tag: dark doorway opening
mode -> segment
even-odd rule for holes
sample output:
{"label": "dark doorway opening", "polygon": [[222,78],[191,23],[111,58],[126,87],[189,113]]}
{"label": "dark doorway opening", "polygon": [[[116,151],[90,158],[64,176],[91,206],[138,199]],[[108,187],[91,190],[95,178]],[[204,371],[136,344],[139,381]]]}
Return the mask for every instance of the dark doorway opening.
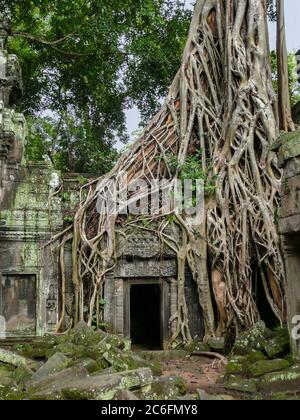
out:
{"label": "dark doorway opening", "polygon": [[256,290],[255,294],[257,307],[261,318],[269,329],[275,329],[275,328],[280,326],[280,323],[278,319],[274,313],[268,300],[267,297],[263,282],[263,280],[260,273],[258,272],[257,276],[256,285]]}
{"label": "dark doorway opening", "polygon": [[36,334],[36,275],[30,275],[8,274],[2,276],[0,283],[0,315],[4,317],[6,322],[5,329],[7,337],[13,337],[20,336],[24,337],[28,336],[32,336]]}
{"label": "dark doorway opening", "polygon": [[131,285],[130,292],[130,319],[131,339],[134,346],[154,350],[161,348],[161,297],[160,286],[157,284],[152,284],[150,285]]}

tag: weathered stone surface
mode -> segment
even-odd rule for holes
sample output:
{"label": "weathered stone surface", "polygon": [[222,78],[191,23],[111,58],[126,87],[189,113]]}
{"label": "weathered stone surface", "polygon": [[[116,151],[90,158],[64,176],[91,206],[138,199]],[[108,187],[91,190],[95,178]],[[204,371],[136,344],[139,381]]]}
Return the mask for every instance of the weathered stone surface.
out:
{"label": "weathered stone surface", "polygon": [[68,381],[64,380],[64,383],[54,383],[49,389],[40,390],[31,397],[35,399],[44,397],[50,399],[51,399],[51,395],[56,399],[59,393],[64,399],[71,400],[114,400],[119,391],[126,390],[134,390],[145,387],[150,386],[153,380],[151,369],[140,369],[138,370],[130,371],[109,375],[101,375],[81,378],[76,380],[74,377]]}
{"label": "weathered stone surface", "polygon": [[186,387],[184,382],[182,378],[173,376],[169,377],[156,378],[152,383],[151,389],[143,395],[143,399],[148,400],[172,400],[177,397],[181,395],[182,396],[186,394]]}
{"label": "weathered stone surface", "polygon": [[19,344],[14,347],[14,351],[26,357],[33,359],[43,360],[54,354],[56,352],[54,348],[57,344],[54,336],[46,335],[41,339],[34,341],[31,343],[27,343]]}
{"label": "weathered stone surface", "polygon": [[265,341],[268,332],[265,324],[263,321],[259,321],[253,328],[246,332],[241,334],[237,339],[234,346],[232,353],[236,355],[247,355],[253,350],[259,350],[259,351],[263,349],[263,345]]}
{"label": "weathered stone surface", "polygon": [[286,134],[282,136],[282,146],[280,147],[279,154],[279,163],[282,167],[284,165],[285,161],[296,157],[300,155],[300,132],[296,131],[296,132]]}
{"label": "weathered stone surface", "polygon": [[248,393],[253,394],[257,392],[257,381],[252,379],[244,379],[240,377],[236,377],[234,378],[230,378],[224,385],[225,389],[239,392],[244,393]]}
{"label": "weathered stone surface", "polygon": [[[6,193],[1,204],[0,219],[0,271],[5,272],[5,276],[14,284],[16,275],[19,281],[26,285],[29,276],[33,285],[26,296],[18,302],[18,294],[16,293],[16,303],[10,312],[10,318],[6,320],[6,337],[24,337],[44,334],[47,331],[52,331],[57,323],[58,315],[58,300],[57,265],[53,263],[51,251],[42,247],[54,233],[62,229],[63,219],[60,200],[56,197],[52,203],[51,213],[49,210],[49,197],[59,184],[59,175],[46,163],[45,165],[35,165],[23,166],[17,171],[10,191]],[[32,314],[28,320],[28,314]],[[21,312],[20,308],[24,308]]]}
{"label": "weathered stone surface", "polygon": [[281,217],[283,218],[290,217],[294,215],[300,214],[300,207],[299,203],[300,195],[300,174],[293,177],[286,179],[284,183],[284,188],[282,198],[282,204]]}
{"label": "weathered stone surface", "polygon": [[297,125],[300,125],[300,102],[299,102],[293,107],[292,112],[292,117],[294,121]]}
{"label": "weathered stone surface", "polygon": [[300,401],[300,399],[299,395],[296,394],[298,393],[290,392],[274,392],[276,393],[272,393],[269,397],[269,400],[282,401]]}
{"label": "weathered stone surface", "polygon": [[122,278],[138,278],[169,277],[173,277],[177,275],[177,265],[176,260],[167,260],[159,262],[153,259],[154,260],[136,260],[132,263],[121,260],[118,263],[115,270],[115,276]]}
{"label": "weathered stone surface", "polygon": [[186,394],[188,395],[178,397],[173,400],[180,401],[195,401],[199,400],[199,396],[196,394]]}
{"label": "weathered stone surface", "polygon": [[[176,359],[183,359],[189,356],[191,352],[184,350],[172,350],[168,351],[143,351],[139,352],[139,355],[146,360],[151,361],[156,361],[156,360],[160,361]],[[209,348],[208,346],[208,350],[209,352]],[[207,348],[206,346],[205,349]]]}
{"label": "weathered stone surface", "polygon": [[294,234],[300,232],[300,215],[295,215],[293,216],[280,219],[279,224],[279,230],[281,235],[285,235]]}
{"label": "weathered stone surface", "polygon": [[0,348],[0,362],[4,363],[17,367],[28,367],[30,363],[26,358],[6,350]]}
{"label": "weathered stone surface", "polygon": [[199,398],[197,398],[201,401],[233,401],[234,399],[234,397],[227,395],[213,395],[209,394],[203,390],[198,390]]}
{"label": "weathered stone surface", "polygon": [[210,352],[210,347],[207,343],[203,343],[202,341],[195,340],[192,344],[185,347],[185,350],[190,354],[194,352]]}
{"label": "weathered stone surface", "polygon": [[34,373],[30,381],[29,380],[29,385],[33,385],[35,383],[42,381],[51,375],[63,370],[67,367],[70,362],[70,361],[64,354],[60,353],[57,353],[49,359],[45,364]]}
{"label": "weathered stone surface", "polygon": [[[170,257],[176,257],[173,251],[166,246],[162,249],[161,241],[157,233],[153,232],[148,232],[144,230],[134,229],[130,231],[126,230],[126,241],[123,235],[117,236],[117,251],[118,257],[125,256],[135,257],[143,259],[147,259],[154,258],[158,257],[162,255]],[[167,228],[167,233],[172,235],[174,237],[180,239],[179,235],[180,231],[174,226]],[[153,223],[152,227],[155,229],[155,225]]]}
{"label": "weathered stone surface", "polygon": [[139,400],[139,399],[133,392],[126,390],[122,390],[117,393],[115,397],[115,400],[124,401],[132,401]]}
{"label": "weathered stone surface", "polygon": [[7,386],[11,384],[13,379],[13,374],[15,369],[13,366],[0,363],[0,387],[2,387]]}
{"label": "weathered stone surface", "polygon": [[271,339],[266,341],[263,346],[264,350],[270,359],[271,358],[277,357],[285,355],[290,352],[290,339],[287,331],[282,331],[275,337]]}
{"label": "weathered stone surface", "polygon": [[292,391],[299,391],[300,387],[300,372],[299,365],[295,367],[291,368],[281,372],[275,373],[271,373],[267,374],[263,377],[259,383],[259,390],[266,393],[271,393],[285,391],[283,392]]}
{"label": "weathered stone surface", "polygon": [[26,385],[27,392],[34,395],[38,393],[44,394],[59,393],[64,386],[69,386],[75,381],[83,379],[88,377],[88,371],[84,368],[74,367],[70,367],[59,372],[52,374],[47,377],[35,382],[28,382]]}
{"label": "weathered stone surface", "polygon": [[222,354],[224,354],[225,344],[225,338],[223,337],[218,337],[216,338],[211,338],[209,339],[207,344],[208,344],[211,350],[211,351],[216,352]]}
{"label": "weathered stone surface", "polygon": [[[287,161],[284,168],[284,179],[286,180],[300,174],[300,157],[296,157]],[[283,193],[285,189],[285,184],[283,187]]]}
{"label": "weathered stone surface", "polygon": [[233,356],[229,361],[227,366],[226,369],[226,373],[229,375],[243,375],[247,372],[248,364],[249,366],[249,361],[247,357],[245,356]]}
{"label": "weathered stone surface", "polygon": [[250,363],[254,363],[260,361],[267,360],[267,358],[262,351],[252,350],[248,355],[248,359]]}
{"label": "weathered stone surface", "polygon": [[18,368],[17,367],[13,373],[13,377],[14,381],[18,386],[21,385],[23,386],[27,381],[29,381],[33,374],[33,371],[27,368],[21,367]]}
{"label": "weathered stone surface", "polygon": [[253,364],[248,367],[248,373],[250,377],[260,377],[268,373],[280,371],[287,369],[291,365],[285,360],[278,359],[276,360],[269,360],[259,361]]}

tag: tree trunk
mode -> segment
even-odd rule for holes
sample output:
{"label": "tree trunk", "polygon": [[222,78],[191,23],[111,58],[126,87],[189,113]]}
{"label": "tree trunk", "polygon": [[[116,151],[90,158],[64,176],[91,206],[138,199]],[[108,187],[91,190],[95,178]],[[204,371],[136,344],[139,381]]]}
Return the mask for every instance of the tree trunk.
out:
{"label": "tree trunk", "polygon": [[[189,155],[198,152],[201,167],[205,177],[207,190],[204,226],[194,226],[184,214],[178,215],[175,211],[173,221],[169,217],[148,217],[149,221],[155,220],[159,227],[157,233],[160,239],[178,255],[178,312],[170,321],[170,325],[176,325],[172,343],[191,341],[187,308],[184,292],[184,265],[189,264],[197,285],[205,322],[206,336],[222,334],[233,320],[237,329],[250,327],[260,318],[255,293],[255,279],[258,273],[266,292],[266,297],[279,320],[283,323],[285,301],[282,263],[275,220],[275,210],[278,206],[281,174],[276,165],[276,155],[270,151],[270,146],[279,135],[274,110],[276,99],[272,87],[265,0],[197,0],[181,67],[175,78],[161,111],[151,121],[141,137],[120,160],[105,180],[100,178],[96,191],[90,192],[75,218],[74,232],[76,248],[74,252],[74,278],[79,302],[83,301],[84,288],[88,283],[96,292],[104,282],[106,273],[114,267],[109,261],[115,261],[115,230],[118,225],[118,217],[111,218],[95,211],[98,194],[110,189],[112,178],[122,184],[125,171],[129,180],[138,179],[148,180],[166,178],[174,183]],[[144,217],[142,222],[140,217],[121,222],[123,230],[128,225],[145,230]],[[181,229],[181,240],[175,239],[167,230],[172,223]],[[212,298],[216,297],[219,314],[215,322]],[[178,162],[176,173],[169,169],[172,155]],[[139,196],[147,194],[143,189]],[[206,251],[209,257],[206,262]]]}
{"label": "tree trunk", "polygon": [[279,107],[278,105],[279,114],[280,128],[285,131],[295,131],[295,126],[292,119],[289,85],[288,60],[288,53],[286,43],[285,18],[284,4],[284,0],[277,0],[277,56],[278,78],[278,99]]}

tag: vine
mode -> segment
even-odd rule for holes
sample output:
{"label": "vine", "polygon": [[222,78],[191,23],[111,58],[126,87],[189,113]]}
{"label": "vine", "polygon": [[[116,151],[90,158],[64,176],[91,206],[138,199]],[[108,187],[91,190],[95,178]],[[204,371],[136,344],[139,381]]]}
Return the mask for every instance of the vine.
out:
{"label": "vine", "polygon": [[[73,281],[75,292],[74,323],[84,319],[91,325],[94,321],[95,310],[99,305],[107,275],[116,265],[116,235],[120,225],[141,228],[140,217],[123,218],[117,214],[108,216],[96,211],[99,194],[110,189],[112,179],[119,181],[125,171],[129,180],[138,179],[149,181],[163,178],[171,181],[180,176],[199,176],[205,179],[209,194],[206,199],[205,222],[200,226],[192,225],[185,216],[176,214],[148,216],[146,226],[157,226],[156,232],[162,242],[176,253],[178,264],[178,294],[177,311],[169,323],[176,326],[170,344],[192,342],[185,293],[185,268],[188,263],[198,288],[199,301],[203,311],[206,337],[223,334],[233,323],[238,330],[252,326],[260,317],[254,292],[254,284],[258,273],[273,311],[282,324],[285,319],[285,299],[283,269],[274,211],[278,207],[281,176],[275,155],[269,147],[279,134],[274,109],[276,99],[272,87],[265,0],[198,0],[196,6],[181,66],[175,78],[161,111],[151,121],[141,137],[120,159],[108,176],[86,186],[87,198],[81,201],[73,226]],[[167,232],[172,222],[181,231],[180,242]],[[213,300],[219,312],[215,318]],[[89,312],[83,311],[87,303]],[[139,191],[140,197],[147,192]]]}

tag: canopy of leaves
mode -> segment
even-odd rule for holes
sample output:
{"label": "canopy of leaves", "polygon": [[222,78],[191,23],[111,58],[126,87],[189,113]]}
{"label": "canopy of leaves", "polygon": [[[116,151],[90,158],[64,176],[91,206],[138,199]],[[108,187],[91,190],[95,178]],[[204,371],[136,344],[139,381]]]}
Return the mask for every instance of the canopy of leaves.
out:
{"label": "canopy of leaves", "polygon": [[[179,66],[190,20],[191,12],[184,7],[184,2],[175,0],[0,0],[0,10],[4,11],[10,32],[9,50],[18,55],[22,63],[25,93],[22,109],[35,118],[31,135],[29,157],[36,158],[48,155],[59,169],[103,172],[107,170],[108,162],[113,163],[115,155],[109,156],[116,139],[126,141],[128,137],[125,113],[126,108],[137,106],[146,120],[157,111],[160,98],[164,96]],[[49,138],[52,144],[49,150]],[[103,157],[106,163],[103,167]]]}
{"label": "canopy of leaves", "polygon": [[[293,106],[300,101],[300,86],[298,82],[296,57],[294,53],[290,53],[288,56],[288,64],[289,82],[289,86],[291,101],[291,105]],[[276,93],[278,89],[278,84],[277,79],[278,81],[277,62],[277,56],[275,51],[271,51],[271,59],[273,78],[273,85]]]}

